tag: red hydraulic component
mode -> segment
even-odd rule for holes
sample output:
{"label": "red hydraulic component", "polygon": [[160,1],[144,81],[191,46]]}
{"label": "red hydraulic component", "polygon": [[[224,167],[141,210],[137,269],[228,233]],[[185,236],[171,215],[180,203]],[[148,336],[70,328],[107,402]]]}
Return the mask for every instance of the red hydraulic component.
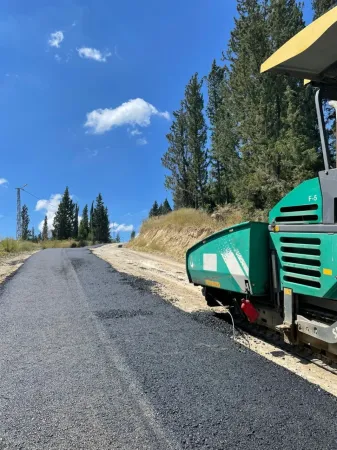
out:
{"label": "red hydraulic component", "polygon": [[256,322],[259,316],[259,313],[248,299],[242,299],[241,304],[241,310],[243,311],[250,323],[252,323]]}

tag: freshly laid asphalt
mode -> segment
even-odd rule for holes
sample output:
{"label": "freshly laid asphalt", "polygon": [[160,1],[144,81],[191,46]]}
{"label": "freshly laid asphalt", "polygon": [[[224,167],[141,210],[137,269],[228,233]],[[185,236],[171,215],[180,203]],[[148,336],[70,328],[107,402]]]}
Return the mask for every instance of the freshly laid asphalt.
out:
{"label": "freshly laid asphalt", "polygon": [[36,254],[27,261],[17,274],[0,288],[0,449],[196,449],[337,449],[337,399],[304,380],[248,350],[240,348],[231,338],[231,326],[209,314],[186,314],[149,292],[149,283],[117,272],[86,249],[49,249]]}

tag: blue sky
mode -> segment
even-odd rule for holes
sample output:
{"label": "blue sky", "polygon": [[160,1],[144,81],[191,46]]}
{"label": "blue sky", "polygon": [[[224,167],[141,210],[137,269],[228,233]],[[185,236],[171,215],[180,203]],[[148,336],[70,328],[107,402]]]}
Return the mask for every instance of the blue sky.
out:
{"label": "blue sky", "polygon": [[[30,212],[31,224],[36,230],[47,212],[51,224],[59,196],[67,185],[82,209],[85,204],[90,203],[100,191],[109,210],[111,223],[117,223],[124,239],[129,237],[132,226],[137,230],[155,199],[162,202],[168,194],[164,188],[164,170],[160,163],[167,146],[165,136],[169,129],[172,111],[178,108],[187,82],[195,71],[204,76],[209,71],[213,58],[219,59],[227,44],[236,9],[236,0],[162,0],[158,2],[151,0],[114,2],[103,0],[1,0],[0,43],[2,58],[0,81],[1,164],[0,169],[0,237],[15,235],[16,213],[16,187],[28,183],[27,190],[42,200],[37,203],[37,199],[23,192],[22,203],[26,203]],[[306,0],[305,20],[311,21],[310,1]]]}

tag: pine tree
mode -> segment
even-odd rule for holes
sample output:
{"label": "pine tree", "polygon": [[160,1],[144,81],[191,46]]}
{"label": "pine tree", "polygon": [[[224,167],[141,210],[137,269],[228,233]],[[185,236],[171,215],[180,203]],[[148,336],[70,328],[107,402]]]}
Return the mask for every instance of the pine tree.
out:
{"label": "pine tree", "polygon": [[136,231],[134,230],[132,230],[130,238],[130,240],[133,240],[134,239],[136,235]]}
{"label": "pine tree", "polygon": [[[233,191],[240,173],[239,142],[240,141],[236,130],[236,121],[232,103],[233,99],[231,93],[228,80],[229,76],[228,70],[226,70],[225,75],[220,87],[219,94],[221,98],[221,103],[217,107],[217,111],[212,132],[212,147],[213,169],[210,175],[221,184],[221,192],[215,183],[215,190],[211,183],[210,190],[210,194],[213,198],[216,205],[220,205],[226,203],[230,203],[234,201]],[[217,172],[220,168],[220,174]]]}
{"label": "pine tree", "polygon": [[89,224],[88,211],[88,207],[86,204],[82,212],[82,219],[79,226],[79,239],[84,240],[85,240],[88,238],[89,232]]}
{"label": "pine tree", "polygon": [[[305,26],[303,18],[303,4],[295,0],[237,0],[237,13],[227,52],[223,55],[224,67],[218,66],[214,60],[207,79],[208,95],[207,115],[210,123],[210,162],[206,150],[207,130],[203,115],[202,84],[195,73],[186,88],[184,99],[179,110],[174,112],[174,119],[167,137],[169,146],[161,162],[170,173],[165,177],[165,187],[171,190],[175,208],[190,206],[211,208],[215,205],[235,201],[246,209],[246,213],[260,217],[297,184],[313,175],[320,167],[320,146],[314,106],[314,93],[311,87],[304,88],[302,80],[276,74],[260,74],[260,65],[271,55]],[[312,0],[315,19],[335,5],[335,0]],[[334,117],[330,117],[328,109],[330,137],[334,128]],[[165,213],[164,203],[159,211]],[[150,216],[157,215],[151,208]],[[211,181],[207,185],[208,174]]]}
{"label": "pine tree", "polygon": [[34,227],[32,227],[30,234],[32,242],[33,241],[34,241],[36,240],[35,231]]}
{"label": "pine tree", "polygon": [[318,18],[322,15],[324,14],[331,9],[331,8],[336,6],[336,0],[312,0],[312,8],[314,12],[314,20]]}
{"label": "pine tree", "polygon": [[[317,121],[314,106],[314,93],[312,87],[304,88],[303,81],[281,75],[266,75],[266,82],[270,83],[268,87],[272,89],[274,107],[272,112],[275,126],[274,135],[268,148],[268,158],[270,163],[267,181],[271,187],[266,192],[266,207],[270,208],[289,191],[299,183],[308,178],[313,177],[318,166],[318,153],[319,143],[317,129]],[[268,28],[270,37],[271,51],[275,51],[306,26],[303,17],[303,4],[299,4],[294,0],[270,0],[268,22]]]}
{"label": "pine tree", "polygon": [[79,228],[78,222],[79,208],[78,204],[75,204],[74,207],[73,227],[72,236],[75,240],[76,239],[78,238]]}
{"label": "pine tree", "polygon": [[92,221],[94,241],[105,243],[110,241],[110,233],[108,211],[104,204],[103,199],[101,193],[97,197],[96,202],[92,216]]}
{"label": "pine tree", "polygon": [[165,199],[165,200],[161,206],[161,211],[162,215],[165,215],[172,211],[172,209],[167,199]]}
{"label": "pine tree", "polygon": [[267,114],[265,87],[259,75],[260,65],[269,55],[268,33],[265,20],[267,13],[265,5],[263,9],[258,0],[237,0],[237,7],[238,14],[235,20],[235,26],[231,34],[227,54],[223,57],[229,62],[228,69],[228,92],[230,97],[228,101],[233,113],[235,130],[240,139],[239,151],[241,156],[238,181],[234,187],[235,193],[240,203],[247,207],[264,208],[264,201],[261,197],[255,173],[260,163],[259,157],[265,150],[265,146],[268,142],[270,131],[265,122]]}
{"label": "pine tree", "polygon": [[48,238],[48,227],[47,216],[45,216],[43,226],[42,232],[41,236],[42,240],[47,240]]}
{"label": "pine tree", "polygon": [[70,196],[68,187],[66,187],[65,191],[62,198],[55,216],[53,227],[54,225],[53,236],[57,239],[68,239],[73,236],[74,214],[74,204]]}
{"label": "pine tree", "polygon": [[[292,132],[302,138],[307,148],[297,147],[303,159],[317,145],[316,124],[312,113],[302,114],[313,107],[312,91],[303,89],[303,82],[282,75],[268,74],[260,74],[260,65],[277,49],[304,27],[301,6],[294,0],[238,0],[238,14],[228,47],[227,58],[229,62],[228,71],[228,85],[230,96],[230,105],[235,121],[235,133],[240,138],[238,151],[240,158],[239,173],[234,185],[236,198],[250,211],[254,212],[258,209],[265,210],[270,208],[294,186],[288,172],[284,170],[286,158],[288,168],[294,157],[288,145],[281,151],[280,142],[284,143],[284,136],[289,110],[289,98],[286,94],[289,88],[293,93],[292,100],[292,111],[302,115],[302,122],[296,122],[298,128]],[[297,180],[304,180],[308,175],[308,171],[301,166],[297,172]]]}
{"label": "pine tree", "polygon": [[37,241],[42,241],[42,234],[41,231],[38,235],[37,239],[39,240]]}
{"label": "pine tree", "polygon": [[155,201],[151,209],[150,208],[149,217],[155,217],[159,216],[159,207],[157,201]]}
{"label": "pine tree", "polygon": [[309,137],[299,132],[303,120],[297,104],[297,97],[295,92],[288,86],[285,96],[288,105],[286,118],[284,118],[281,135],[275,146],[275,150],[280,156],[280,173],[288,176],[280,176],[277,187],[281,192],[286,193],[305,179],[310,178],[314,176],[314,170],[318,162],[316,149],[314,147],[310,148],[311,143]]}
{"label": "pine tree", "polygon": [[119,231],[116,236],[116,243],[120,243],[121,241],[121,240],[120,236]]}
{"label": "pine tree", "polygon": [[189,173],[191,182],[192,191],[195,195],[195,204],[196,208],[205,206],[206,194],[206,189],[208,174],[208,158],[206,149],[207,129],[203,112],[204,105],[203,96],[201,92],[202,82],[198,80],[198,74],[196,73],[191,78],[185,89],[186,123],[187,134],[187,144],[188,150],[191,156],[191,161]]}
{"label": "pine tree", "polygon": [[94,212],[94,202],[92,202],[90,210],[89,228],[89,238],[92,240],[94,240],[93,220]]}
{"label": "pine tree", "polygon": [[213,197],[215,204],[220,205],[227,202],[224,181],[224,176],[225,168],[222,164],[217,143],[217,135],[216,130],[221,118],[221,109],[223,98],[224,68],[217,65],[215,60],[213,60],[212,67],[207,79],[208,89],[208,101],[207,112],[211,127],[211,142],[212,144],[210,152],[211,176],[211,189],[214,185],[214,192]]}
{"label": "pine tree", "polygon": [[185,103],[181,101],[181,106],[179,110],[173,112],[174,119],[170,128],[170,133],[166,136],[169,146],[162,158],[162,163],[165,168],[169,170],[170,174],[165,176],[165,187],[173,192],[172,193],[175,208],[178,209],[184,207],[191,207],[195,206],[195,196],[191,182],[190,174],[191,156],[187,143],[187,128]]}
{"label": "pine tree", "polygon": [[23,240],[28,240],[29,236],[29,224],[30,220],[28,211],[28,207],[25,205],[23,205],[21,213],[21,225],[22,229],[21,238]]}

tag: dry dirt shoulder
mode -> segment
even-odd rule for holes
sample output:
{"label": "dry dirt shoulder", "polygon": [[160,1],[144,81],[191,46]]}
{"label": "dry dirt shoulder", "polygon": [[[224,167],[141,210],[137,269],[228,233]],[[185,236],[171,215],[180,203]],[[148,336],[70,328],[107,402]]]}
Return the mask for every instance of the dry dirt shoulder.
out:
{"label": "dry dirt shoulder", "polygon": [[37,252],[35,251],[33,252],[24,252],[16,254],[2,255],[0,257],[0,284],[2,283],[11,275],[17,270],[18,270],[25,261],[27,259],[33,254]]}
{"label": "dry dirt shoulder", "polygon": [[[178,308],[190,313],[198,311],[210,311],[225,312],[225,308],[209,308],[206,304],[199,288],[188,283],[184,264],[165,257],[153,254],[137,252],[126,248],[119,248],[114,244],[109,244],[92,250],[94,254],[108,262],[118,271],[155,282],[151,289]],[[337,376],[306,360],[282,350],[276,346],[249,335],[245,333],[243,337],[237,336],[236,340],[242,345],[247,347],[269,360],[287,369],[310,382],[315,384],[337,397]]]}

